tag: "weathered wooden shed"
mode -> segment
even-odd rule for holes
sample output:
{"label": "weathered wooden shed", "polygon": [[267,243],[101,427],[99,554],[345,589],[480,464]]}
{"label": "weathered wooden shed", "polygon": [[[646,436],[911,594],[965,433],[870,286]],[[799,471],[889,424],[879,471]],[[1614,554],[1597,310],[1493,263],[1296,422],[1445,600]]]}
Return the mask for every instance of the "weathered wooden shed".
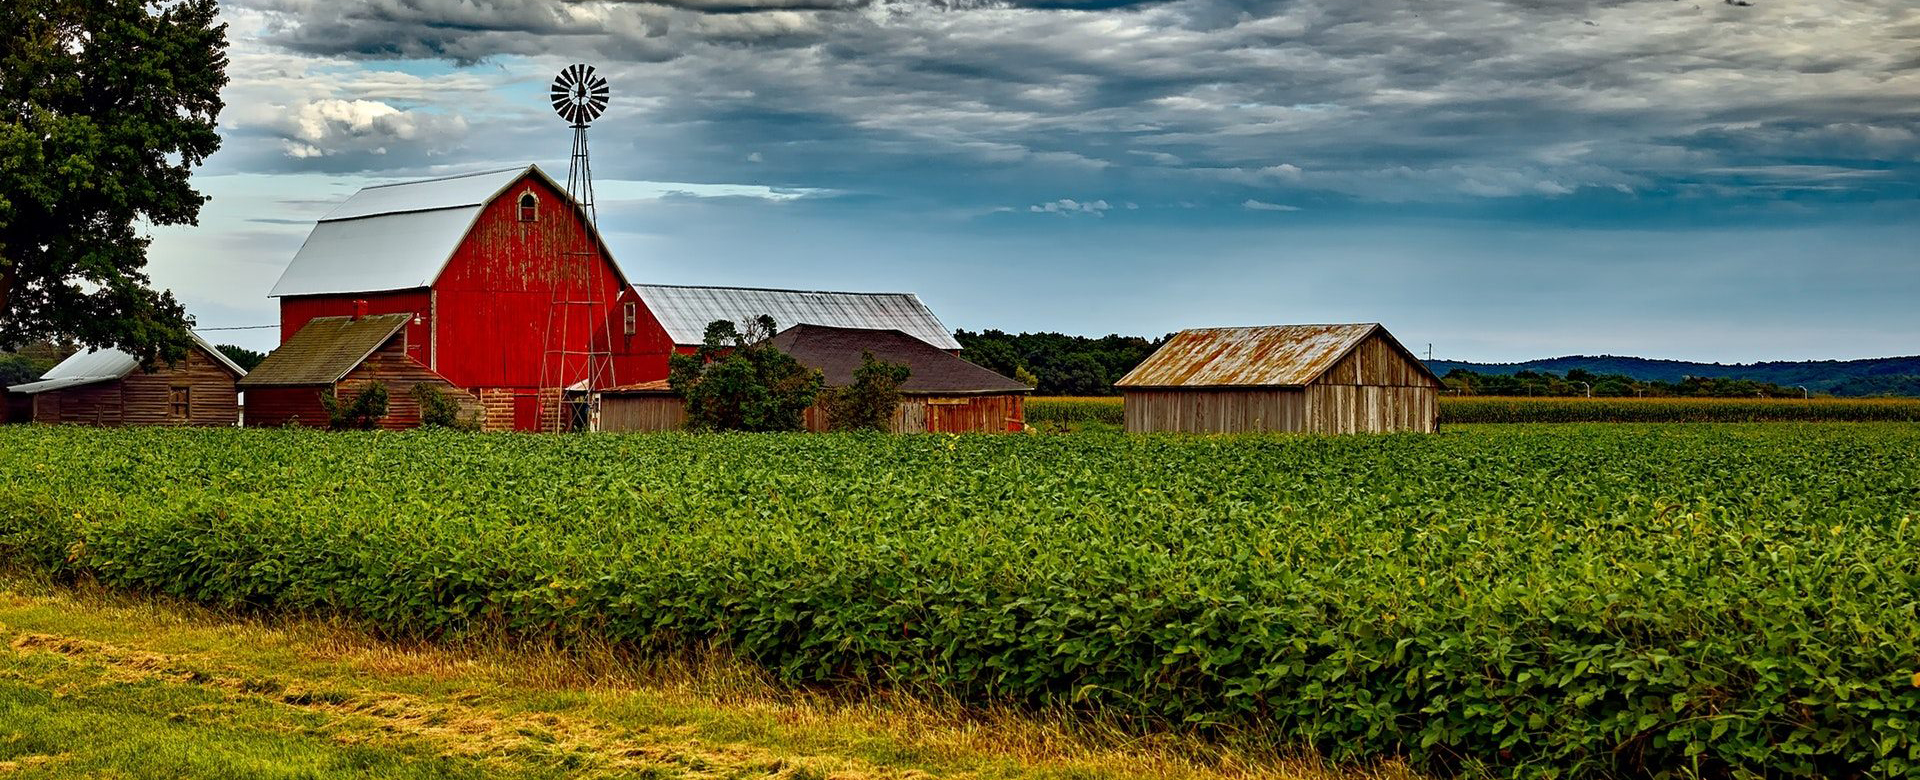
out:
{"label": "weathered wooden shed", "polygon": [[417,361],[409,352],[407,330],[412,314],[395,314],[312,318],[292,337],[271,353],[239,385],[246,394],[246,424],[250,427],[277,427],[289,424],[324,428],[331,422],[321,397],[329,393],[346,402],[375,382],[383,383],[389,394],[388,412],[377,424],[386,429],[416,428],[422,424],[421,408],[412,391],[416,385],[430,385],[458,404],[462,417],[479,416],[480,400]]}
{"label": "weathered wooden shed", "polygon": [[[827,388],[849,385],[866,352],[878,359],[907,366],[911,373],[900,389],[902,398],[890,428],[895,432],[967,433],[1019,431],[1024,428],[1024,399],[1032,388],[962,359],[918,337],[896,329],[847,328],[804,324],[788,328],[771,339],[773,345],[807,367],[821,372]],[[685,407],[664,380],[615,388],[602,393],[601,421],[603,431],[649,431],[679,429],[686,423]],[[805,411],[805,428],[821,433],[830,427],[824,406],[816,404]]]}
{"label": "weathered wooden shed", "polygon": [[34,382],[8,387],[10,396],[27,398],[31,421],[50,424],[192,426],[230,426],[239,423],[239,405],[235,381],[247,373],[221,352],[196,334],[184,360],[142,371],[136,358],[115,348],[75,353]]}
{"label": "weathered wooden shed", "polygon": [[1125,428],[1131,432],[1295,432],[1338,433],[1411,431],[1432,432],[1437,427],[1439,378],[1378,323],[1192,329],[1180,332],[1115,384],[1123,393]]}

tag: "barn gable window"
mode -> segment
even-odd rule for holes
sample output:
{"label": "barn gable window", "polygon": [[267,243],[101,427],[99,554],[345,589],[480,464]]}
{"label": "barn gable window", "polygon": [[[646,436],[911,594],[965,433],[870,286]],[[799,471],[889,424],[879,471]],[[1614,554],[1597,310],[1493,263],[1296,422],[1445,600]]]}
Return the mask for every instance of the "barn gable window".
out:
{"label": "barn gable window", "polygon": [[629,301],[623,304],[623,331],[625,335],[630,336],[635,335],[637,331],[637,302]]}
{"label": "barn gable window", "polygon": [[521,194],[518,200],[518,220],[524,222],[532,222],[537,220],[539,199],[532,191],[526,191]]}
{"label": "barn gable window", "polygon": [[186,421],[190,415],[190,387],[171,387],[169,395],[168,419],[178,421]]}

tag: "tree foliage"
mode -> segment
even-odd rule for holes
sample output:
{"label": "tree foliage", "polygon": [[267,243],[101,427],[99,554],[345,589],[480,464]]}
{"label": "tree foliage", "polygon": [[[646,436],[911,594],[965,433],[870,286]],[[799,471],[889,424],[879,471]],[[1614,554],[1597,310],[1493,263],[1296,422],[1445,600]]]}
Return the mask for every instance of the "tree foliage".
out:
{"label": "tree foliage", "polygon": [[246,371],[251,371],[265,359],[266,355],[261,352],[230,344],[220,344],[215,347],[229,359]]}
{"label": "tree foliage", "polygon": [[804,428],[804,411],[816,401],[824,384],[820,372],[807,368],[769,342],[777,327],[772,318],[762,314],[740,329],[732,321],[718,320],[708,324],[702,345],[692,354],[675,354],[670,359],[669,386],[686,403],[687,427],[696,430],[795,431]]}
{"label": "tree foliage", "polygon": [[217,23],[214,0],[0,0],[0,147],[0,348],[52,336],[69,337],[97,347],[116,346],[146,361],[183,359],[190,343],[188,317],[170,292],[153,290],[145,270],[149,240],[141,226],[194,224],[205,198],[190,185],[189,173],[220,146],[214,123],[222,105],[219,90],[226,84],[225,25]]}
{"label": "tree foliage", "polygon": [[1032,333],[1010,334],[997,330],[971,332],[962,330],[955,333],[963,347],[962,358],[981,366],[1034,385],[1038,395],[1083,396],[1116,394],[1113,383],[1150,355],[1165,341],[1165,337],[1153,340],[1131,336],[1109,335],[1097,339],[1056,333]]}
{"label": "tree foliage", "polygon": [[1578,368],[1570,370],[1563,376],[1549,372],[1524,370],[1511,374],[1483,374],[1456,367],[1442,378],[1449,392],[1458,395],[1514,396],[1675,397],[1726,398],[1798,398],[1814,394],[1797,387],[1788,387],[1766,382],[1735,378],[1689,376],[1675,382],[1637,380],[1624,374],[1595,374]]}
{"label": "tree foliage", "polygon": [[413,386],[410,393],[419,405],[422,426],[471,431],[479,429],[480,423],[476,416],[462,416],[460,405],[452,396],[431,384],[421,383]]}
{"label": "tree foliage", "polygon": [[879,360],[871,352],[862,350],[862,365],[854,370],[853,381],[846,386],[830,389],[822,394],[831,431],[855,431],[859,430],[886,431],[900,403],[900,387],[912,373],[908,366]]}

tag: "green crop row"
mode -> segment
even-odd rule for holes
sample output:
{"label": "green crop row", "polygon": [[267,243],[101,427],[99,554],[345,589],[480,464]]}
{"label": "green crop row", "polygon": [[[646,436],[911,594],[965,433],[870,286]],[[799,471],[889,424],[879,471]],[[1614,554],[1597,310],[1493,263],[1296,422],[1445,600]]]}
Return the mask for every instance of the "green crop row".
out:
{"label": "green crop row", "polygon": [[1072,705],[1156,727],[1265,732],[1349,761],[1404,755],[1422,770],[1575,778],[1669,774],[1920,778],[1920,425],[1485,426],[1432,435],[1308,437],[710,435],[554,436],[232,430],[0,429],[0,560],[129,589],[245,609],[343,615],[396,635],[436,638],[480,629],[553,642],[609,641],[656,654],[718,645],[795,684],[928,685],[974,701]]}
{"label": "green crop row", "polygon": [[[1439,399],[1441,423],[1653,422],[1920,421],[1920,399],[1892,398],[1860,399],[1771,399],[1502,397],[1442,395]],[[1070,425],[1092,422],[1116,425],[1124,423],[1120,397],[1032,397],[1026,403],[1026,420],[1036,425],[1048,423]]]}

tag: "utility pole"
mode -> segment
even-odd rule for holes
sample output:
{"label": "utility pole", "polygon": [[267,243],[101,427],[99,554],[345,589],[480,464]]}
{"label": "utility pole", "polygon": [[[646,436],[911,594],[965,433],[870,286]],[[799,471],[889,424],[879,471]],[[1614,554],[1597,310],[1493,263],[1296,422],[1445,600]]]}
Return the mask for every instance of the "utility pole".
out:
{"label": "utility pole", "polygon": [[1426,360],[1430,363],[1433,359],[1432,343],[1428,343],[1426,351]]}

